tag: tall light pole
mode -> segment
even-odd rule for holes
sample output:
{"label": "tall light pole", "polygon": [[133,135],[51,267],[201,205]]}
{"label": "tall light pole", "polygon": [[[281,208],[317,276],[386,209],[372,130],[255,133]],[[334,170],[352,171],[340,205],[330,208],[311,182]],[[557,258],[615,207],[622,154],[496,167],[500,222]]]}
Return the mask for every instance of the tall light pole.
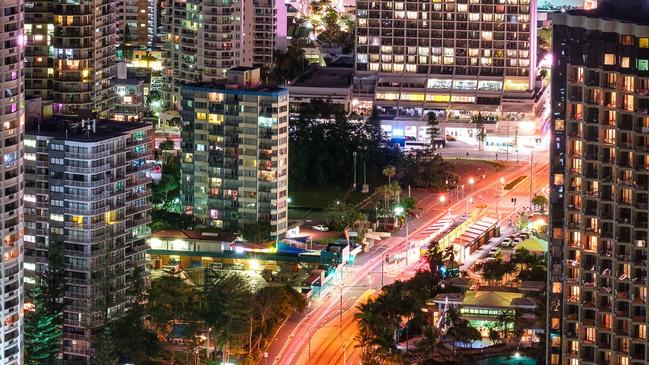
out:
{"label": "tall light pole", "polygon": [[341,339],[342,337],[342,316],[343,310],[342,312],[343,296],[343,286],[335,285],[333,286],[338,289],[339,289],[340,293],[339,302],[339,332]]}
{"label": "tall light pole", "polygon": [[529,194],[530,204],[529,206],[530,210],[530,214],[532,213],[532,209],[533,191],[533,157],[534,159],[533,151],[534,153],[533,146],[530,151],[530,177]]}
{"label": "tall light pole", "polygon": [[354,175],[353,190],[356,190],[357,183],[356,178],[357,174],[356,173],[357,170],[356,165],[357,157],[357,153],[355,150],[353,153],[353,157]]}
{"label": "tall light pole", "polygon": [[497,207],[497,211],[498,221],[502,220],[501,219],[501,216],[499,211],[499,207],[500,201],[501,199],[504,194],[504,184],[505,182],[504,177],[501,177],[500,180],[500,185],[501,183],[500,189],[498,192]]}

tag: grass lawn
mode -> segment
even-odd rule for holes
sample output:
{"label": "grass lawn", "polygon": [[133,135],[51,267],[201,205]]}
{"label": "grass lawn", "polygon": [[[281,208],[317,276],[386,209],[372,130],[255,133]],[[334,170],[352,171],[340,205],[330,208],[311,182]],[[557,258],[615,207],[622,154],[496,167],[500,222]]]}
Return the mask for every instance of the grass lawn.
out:
{"label": "grass lawn", "polygon": [[506,190],[510,190],[513,189],[516,185],[526,178],[526,175],[521,175],[523,176],[520,176],[508,183],[503,187],[505,191]]}
{"label": "grass lawn", "polygon": [[288,208],[288,216],[289,220],[309,220],[313,222],[323,223],[328,220],[326,213],[321,209],[292,208]]}
{"label": "grass lawn", "polygon": [[364,194],[359,191],[353,191],[347,197],[348,191],[346,190],[308,189],[310,190],[299,190],[293,191],[289,190],[289,196],[291,199],[290,208],[300,208],[325,209],[331,204],[338,200],[350,204],[356,204],[367,198],[370,194]]}
{"label": "grass lawn", "polygon": [[344,190],[336,190],[315,189],[311,190],[289,190],[289,196],[291,200],[290,206],[296,208],[304,208],[325,209],[328,205],[337,200],[342,200],[347,192]]}

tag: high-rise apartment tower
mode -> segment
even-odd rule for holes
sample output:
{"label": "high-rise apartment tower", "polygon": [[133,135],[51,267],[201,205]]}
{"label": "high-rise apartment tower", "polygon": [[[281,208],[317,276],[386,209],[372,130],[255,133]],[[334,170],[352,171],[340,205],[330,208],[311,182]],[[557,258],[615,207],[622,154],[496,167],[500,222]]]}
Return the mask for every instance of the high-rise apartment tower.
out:
{"label": "high-rise apartment tower", "polygon": [[285,3],[279,0],[211,0],[205,1],[165,0],[162,5],[164,9],[162,18],[166,33],[166,55],[165,62],[170,88],[166,93],[167,101],[177,104],[181,85],[189,83],[209,82],[225,78],[226,70],[238,66],[252,66],[259,67],[272,64],[274,50],[286,48],[287,21]]}
{"label": "high-rise apartment tower", "polygon": [[238,67],[228,71],[229,83],[182,85],[182,119],[184,123],[182,130],[181,163],[181,195],[185,213],[192,214],[198,220],[208,225],[230,231],[242,230],[248,224],[266,223],[270,225],[271,236],[282,238],[287,230],[288,164],[288,89],[262,86],[259,80],[259,69]]}
{"label": "high-rise apartment tower", "polygon": [[624,6],[627,2],[604,3],[593,11],[575,10],[553,14],[552,125],[550,181],[551,197],[549,276],[551,289],[548,304],[548,364],[579,365],[595,364],[628,365],[649,364],[648,330],[649,279],[648,275],[649,199],[649,12],[644,1],[631,1],[632,6]]}
{"label": "high-rise apartment tower", "polygon": [[150,181],[146,174],[147,163],[152,157],[153,138],[151,125],[133,122],[123,123],[108,121],[83,120],[66,117],[31,127],[26,136],[26,215],[26,278],[32,282],[47,263],[47,250],[54,241],[63,246],[66,280],[64,292],[63,362],[91,364],[95,350],[97,329],[102,327],[106,320],[118,318],[129,307],[128,292],[136,280],[145,278],[145,240],[149,233],[150,191],[147,186]]}
{"label": "high-rise apartment tower", "polygon": [[[399,117],[423,117],[428,111],[436,111],[439,116],[452,115],[461,117],[475,113],[529,113],[533,107],[532,94],[535,89],[536,71],[536,0],[472,0],[386,1],[359,0],[356,8],[355,97],[361,100],[371,100],[383,113]],[[526,105],[521,99],[529,101]]]}
{"label": "high-rise apartment tower", "polygon": [[26,88],[28,96],[37,96],[53,102],[53,110],[55,114],[74,115],[80,110],[88,110],[97,112],[103,115],[109,115],[113,106],[114,91],[111,81],[116,74],[115,63],[115,52],[118,41],[116,30],[117,2],[112,0],[72,1],[59,1],[37,0],[25,5],[26,13],[25,31],[27,47],[26,53]]}
{"label": "high-rise apartment tower", "polygon": [[0,119],[2,123],[0,131],[0,151],[2,155],[2,163],[0,167],[0,195],[1,199],[0,210],[0,228],[2,232],[2,241],[0,269],[2,305],[0,336],[0,364],[23,364],[23,318],[22,309],[24,297],[23,288],[23,190],[24,181],[23,150],[24,126],[24,82],[23,75],[24,69],[23,0],[8,0],[0,3],[0,36],[2,57],[0,57]]}

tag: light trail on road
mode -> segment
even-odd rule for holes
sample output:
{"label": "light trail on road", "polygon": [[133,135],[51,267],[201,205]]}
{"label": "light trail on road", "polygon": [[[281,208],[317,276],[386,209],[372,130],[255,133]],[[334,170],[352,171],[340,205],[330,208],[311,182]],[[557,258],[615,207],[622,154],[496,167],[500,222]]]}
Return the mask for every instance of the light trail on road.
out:
{"label": "light trail on road", "polygon": [[[460,214],[465,211],[466,198],[473,198],[472,211],[478,205],[484,204],[487,208],[482,210],[480,215],[494,214],[497,205],[503,215],[501,222],[505,222],[524,206],[531,206],[529,195],[530,164],[522,163],[516,166],[509,166],[502,171],[489,174],[485,179],[479,179],[477,175],[473,193],[468,192],[466,188],[458,201],[452,191],[446,192],[448,205],[438,202],[439,193],[428,194],[424,200],[433,202],[422,209],[424,212],[420,218],[410,223],[410,237],[414,236],[450,212]],[[311,353],[319,356],[311,359],[311,364],[343,364],[342,342],[347,346],[348,365],[354,358],[354,364],[358,364],[360,353],[353,345],[357,330],[357,325],[354,315],[359,300],[350,301],[350,297],[363,298],[370,286],[368,272],[372,277],[372,286],[378,289],[381,280],[374,273],[381,273],[381,262],[385,257],[405,250],[406,244],[404,229],[377,244],[373,249],[357,258],[356,263],[352,268],[353,273],[344,276],[342,284],[343,306],[343,340],[338,336],[330,336],[329,341],[322,341],[322,345],[311,343]],[[281,348],[275,357],[271,357],[273,365],[282,365],[291,364],[308,365],[308,339],[313,337],[320,331],[339,333],[340,289],[331,288],[328,295],[320,300],[318,304],[298,323],[287,338],[278,338],[281,344]],[[533,192],[541,191],[548,183],[549,164],[536,162],[532,167],[533,185]],[[412,260],[411,265],[400,267],[400,273],[394,277],[384,274],[384,284],[388,285],[394,281],[408,279],[423,265],[421,261]],[[503,192],[503,197],[499,198],[497,194],[501,189],[500,177],[509,182],[522,175],[527,175],[524,179],[511,189]],[[506,197],[516,197],[516,204],[499,204],[498,200]],[[387,273],[388,268],[384,267],[383,273]],[[339,349],[331,353],[337,345]],[[475,197],[481,197],[478,202]]]}

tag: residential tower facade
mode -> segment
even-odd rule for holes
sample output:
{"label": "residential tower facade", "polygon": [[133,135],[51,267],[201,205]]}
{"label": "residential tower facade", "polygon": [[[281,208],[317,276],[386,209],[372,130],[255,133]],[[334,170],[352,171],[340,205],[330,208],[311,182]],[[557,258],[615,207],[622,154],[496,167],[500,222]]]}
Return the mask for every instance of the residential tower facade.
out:
{"label": "residential tower facade", "polygon": [[166,53],[165,64],[170,87],[166,93],[167,101],[177,105],[179,101],[180,85],[201,82],[211,82],[225,78],[227,69],[238,66],[255,66],[272,65],[274,50],[286,48],[286,5],[280,0],[221,0],[199,1],[165,0],[163,4],[162,23],[166,32]]}
{"label": "residential tower facade", "polygon": [[265,223],[271,225],[271,235],[282,238],[287,230],[288,164],[288,91],[284,88],[260,86],[259,69],[239,67],[228,72],[229,84],[210,84],[184,85],[181,90],[182,106],[181,185],[181,194],[184,213],[191,214],[202,223],[229,231],[237,231],[250,224]]}
{"label": "residential tower facade", "polygon": [[647,346],[649,319],[647,315],[649,290],[647,244],[649,228],[649,24],[645,6],[639,2],[629,9],[606,3],[591,11],[575,10],[553,14],[554,63],[552,73],[552,127],[550,178],[550,231],[549,274],[551,294],[548,300],[548,364],[580,364],[640,365],[649,363],[649,350]]}
{"label": "residential tower facade", "polygon": [[441,120],[466,119],[479,112],[486,116],[497,116],[502,113],[526,113],[533,108],[532,96],[536,86],[536,0],[443,0],[404,2],[358,0],[356,14],[356,39],[354,96],[360,104],[368,103],[379,108],[380,112],[393,118],[422,118],[429,112],[435,112]]}
{"label": "residential tower facade", "polygon": [[34,127],[27,132],[26,143],[26,228],[27,280],[34,282],[36,276],[48,265],[47,249],[55,241],[63,246],[66,280],[64,293],[63,362],[92,363],[97,329],[103,325],[106,319],[119,317],[128,307],[127,291],[135,281],[145,276],[145,240],[149,233],[150,191],[148,185],[150,181],[146,174],[147,161],[152,158],[153,138],[151,125],[139,123],[119,123],[110,121],[82,120],[78,118],[61,118]]}
{"label": "residential tower facade", "polygon": [[2,126],[0,133],[0,153],[2,153],[2,165],[0,166],[1,208],[0,226],[3,242],[1,250],[0,275],[2,282],[0,293],[3,302],[1,319],[2,323],[0,330],[0,364],[22,364],[24,352],[23,343],[23,304],[24,300],[23,279],[23,223],[23,197],[24,175],[23,156],[24,122],[24,52],[23,25],[24,19],[23,4],[22,0],[9,0],[0,3],[2,29],[0,31],[0,40],[4,46],[1,51],[0,64],[0,119]]}
{"label": "residential tower facade", "polygon": [[52,101],[54,114],[75,115],[82,109],[97,112],[103,115],[110,115],[113,107],[114,90],[111,81],[115,75],[115,54],[117,42],[116,24],[117,4],[114,0],[94,0],[89,2],[37,1],[25,5],[27,13],[25,31],[27,46],[27,66],[26,70],[28,95],[41,97]]}

